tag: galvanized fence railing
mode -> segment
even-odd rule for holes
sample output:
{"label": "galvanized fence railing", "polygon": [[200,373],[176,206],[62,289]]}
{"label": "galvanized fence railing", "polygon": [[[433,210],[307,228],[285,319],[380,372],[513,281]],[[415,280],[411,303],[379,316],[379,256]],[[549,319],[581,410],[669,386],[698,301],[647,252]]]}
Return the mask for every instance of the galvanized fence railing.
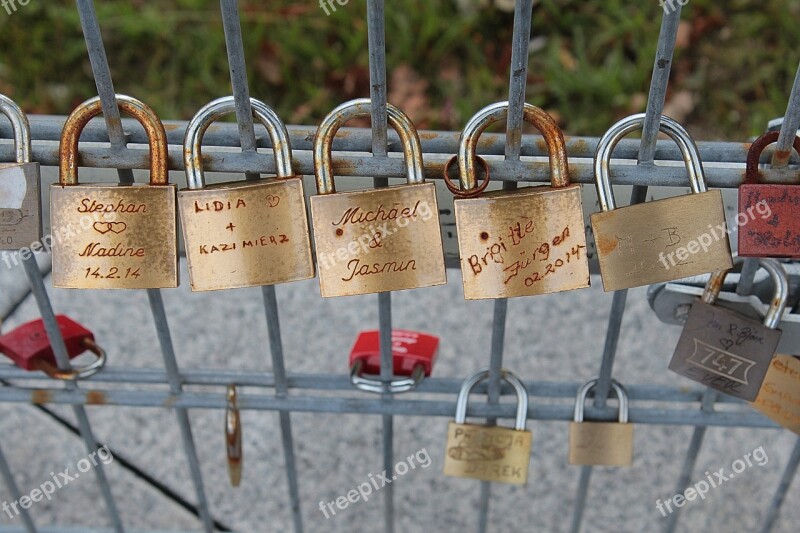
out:
{"label": "galvanized fence railing", "polygon": [[[71,405],[78,423],[78,431],[90,453],[98,447],[85,405],[152,407],[171,406],[178,421],[203,531],[215,530],[187,410],[226,408],[225,387],[230,384],[259,388],[263,391],[239,397],[239,408],[278,411],[294,531],[303,531],[291,412],[350,413],[381,415],[383,426],[383,463],[388,472],[394,467],[393,422],[394,415],[453,416],[459,379],[427,378],[418,389],[420,393],[441,395],[441,399],[414,399],[414,395],[353,396],[349,376],[290,374],[285,367],[275,287],[262,288],[268,331],[272,373],[179,369],[160,290],[147,290],[165,368],[130,369],[111,366],[87,382],[59,384],[8,365],[0,365],[0,402]],[[629,384],[630,421],[638,424],[687,425],[695,427],[677,484],[678,492],[688,485],[708,426],[778,427],[740,402],[708,390]],[[334,143],[334,168],[339,174],[374,178],[375,187],[386,186],[389,178],[403,177],[403,161],[387,156],[399,143],[387,133],[387,91],[383,0],[367,0],[368,15],[372,130],[352,130]],[[676,146],[657,140],[681,11],[680,3],[663,15],[642,140],[621,142],[616,157],[636,160],[639,164],[614,167],[614,183],[634,186],[630,203],[643,202],[650,186],[685,187],[684,170],[653,165],[655,160],[682,162]],[[205,170],[246,173],[250,179],[275,170],[274,156],[256,150],[269,147],[269,139],[257,136],[253,125],[237,1],[221,0],[221,5],[238,125],[215,124],[206,135]],[[91,123],[81,142],[111,142],[109,147],[81,146],[83,166],[116,169],[121,183],[133,182],[133,170],[149,167],[147,151],[126,146],[147,143],[141,131],[120,120],[112,78],[92,0],[76,0],[105,119],[105,128]],[[533,0],[516,1],[506,135],[485,135],[482,154],[505,156],[488,160],[493,179],[502,180],[504,189],[514,189],[519,181],[550,181],[548,165],[521,160],[521,156],[544,156],[543,150],[522,135]],[[495,300],[486,405],[471,404],[469,414],[490,419],[513,418],[513,406],[500,404],[500,377],[503,364],[507,300]],[[594,404],[587,410],[587,417],[612,420],[617,412],[606,405],[627,297],[625,290],[614,293],[599,370]],[[700,143],[709,186],[734,189],[742,180],[747,148],[739,143]],[[537,405],[528,412],[529,419],[571,421],[574,398],[580,384],[537,381],[525,383],[532,396],[562,399],[558,404]],[[69,368],[69,361],[39,267],[32,256],[24,256],[23,263],[60,367]],[[792,142],[800,124],[800,71],[795,81],[769,177],[781,182],[787,178],[779,169],[787,166]],[[64,118],[32,117],[33,159],[46,166],[58,166],[57,148],[50,142],[59,140]],[[445,162],[457,151],[458,132],[433,132],[423,136],[426,178],[440,180]],[[383,292],[378,298],[382,381],[392,380],[392,294]],[[594,179],[591,161],[598,139],[567,139],[572,181],[591,184]],[[772,529],[800,460],[800,444],[796,445],[762,525],[765,533]],[[296,171],[301,174],[314,174],[310,148],[314,127],[290,127]],[[101,463],[94,470],[114,531],[125,531],[117,501]],[[592,467],[582,467],[571,530],[579,532],[588,496]],[[169,169],[183,170],[182,143],[186,123],[176,122],[169,130]],[[481,482],[478,531],[487,531],[491,483]],[[384,530],[394,531],[395,516],[393,484],[384,488]],[[11,467],[0,450],[0,472],[14,499],[21,497]],[[743,295],[749,291],[756,265],[748,261],[738,289]],[[214,392],[184,392],[184,385],[212,385]],[[14,149],[8,144],[0,144],[0,160],[11,160]],[[26,510],[20,513],[26,531],[38,530]],[[674,532],[680,513],[671,513],[664,530]],[[142,390],[114,389],[115,383],[138,384]],[[12,139],[11,129],[0,123],[0,139]],[[13,385],[19,379],[41,381],[37,387]],[[739,405],[739,409],[714,410],[717,403]],[[241,153],[219,152],[220,147],[241,147]],[[145,387],[154,384],[168,385],[168,390],[153,390]],[[335,392],[336,396],[314,396],[315,391]],[[369,156],[338,152],[373,152]],[[658,401],[658,407],[640,405]],[[457,258],[450,252],[450,265]]]}

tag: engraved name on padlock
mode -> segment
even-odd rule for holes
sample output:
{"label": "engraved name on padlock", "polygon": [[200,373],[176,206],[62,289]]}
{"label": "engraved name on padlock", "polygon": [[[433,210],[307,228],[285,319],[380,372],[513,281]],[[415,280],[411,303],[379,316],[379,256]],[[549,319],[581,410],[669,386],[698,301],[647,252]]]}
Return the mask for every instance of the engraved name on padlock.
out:
{"label": "engraved name on padlock", "polygon": [[776,293],[769,311],[761,323],[714,304],[718,296],[727,271],[712,274],[701,299],[693,304],[669,367],[673,371],[709,387],[748,401],[753,401],[757,396],[780,340],[781,331],[776,329],[780,322],[786,305],[788,293],[788,280],[781,264],[772,259],[759,259],[760,265],[771,274],[776,286]]}
{"label": "engraved name on padlock", "polygon": [[485,183],[478,187],[476,176],[476,149],[480,135],[490,125],[507,117],[509,102],[499,102],[482,109],[468,123],[460,137],[458,160],[460,175],[460,189],[450,188],[457,198],[454,202],[464,293],[466,299],[504,298],[552,293],[588,287],[590,283],[580,185],[570,185],[565,140],[555,121],[544,111],[529,104],[524,104],[524,118],[540,130],[548,147],[551,169],[551,186],[525,187],[514,191],[496,191],[480,194],[489,180],[488,165],[484,165]]}
{"label": "engraved name on padlock", "polygon": [[200,291],[268,285],[312,278],[315,273],[311,248],[302,177],[295,175],[292,169],[290,140],[285,125],[271,108],[257,100],[251,99],[252,115],[267,128],[276,157],[277,178],[230,182],[206,186],[202,162],[201,144],[203,135],[210,125],[224,115],[235,111],[234,97],[224,97],[212,102],[199,111],[187,128],[184,144],[184,156],[188,187],[177,193],[192,290]]}
{"label": "engraved name on padlock", "polygon": [[619,403],[619,415],[618,422],[588,422],[584,421],[585,402],[589,391],[597,385],[598,379],[592,379],[579,389],[574,410],[574,419],[569,428],[569,450],[568,461],[572,465],[632,466],[633,458],[633,424],[628,423],[628,398],[625,389],[617,381],[612,380],[611,385],[617,396]]}
{"label": "engraved name on padlock", "polygon": [[757,410],[790,431],[800,434],[800,358],[789,355],[776,355],[771,362],[770,366],[757,397],[751,405]]}
{"label": "engraved name on padlock", "polygon": [[[800,257],[800,220],[797,215],[800,204],[800,186],[796,185],[759,183],[761,177],[758,167],[760,155],[767,146],[778,141],[779,131],[767,133],[755,141],[748,152],[746,176],[743,184],[738,189],[739,206],[738,255],[745,257],[779,257],[796,258]],[[800,154],[800,138],[794,137],[794,149]]]}
{"label": "engraved name on padlock", "polygon": [[421,144],[413,124],[404,113],[390,104],[387,108],[388,122],[398,133],[404,150],[408,184],[383,188],[350,192],[337,192],[334,187],[331,151],[335,134],[342,125],[351,119],[370,116],[370,99],[359,99],[340,105],[322,121],[314,141],[314,161],[318,194],[311,197],[310,201],[321,295],[327,297],[375,293],[446,284],[446,277],[435,185],[424,182]]}
{"label": "engraved name on padlock", "polygon": [[613,149],[624,136],[643,127],[645,116],[641,113],[624,119],[613,126],[600,140],[595,157],[595,176],[599,202],[602,211],[591,215],[591,223],[605,292],[659,283],[731,268],[732,263],[722,198],[720,190],[708,191],[698,150],[694,142],[682,126],[669,117],[661,116],[660,130],[672,138],[678,145],[686,163],[693,194],[633,205],[617,209],[610,180],[610,162]]}
{"label": "engraved name on padlock", "polygon": [[84,185],[78,183],[78,143],[81,132],[87,123],[102,112],[100,99],[96,97],[84,102],[67,118],[61,138],[59,183],[51,185],[51,225],[54,238],[53,251],[53,286],[61,288],[105,289],[142,289],[178,287],[176,185],[168,183],[167,140],[164,126],[151,108],[139,101],[125,95],[116,95],[116,101],[120,110],[136,118],[144,127],[149,139],[151,168],[149,185],[135,184],[97,183]]}
{"label": "engraved name on padlock", "polygon": [[466,423],[466,413],[469,393],[479,383],[489,378],[489,370],[482,370],[469,377],[462,385],[458,398],[455,421],[449,423],[444,466],[444,474],[448,476],[467,478],[518,485],[524,485],[527,481],[532,439],[532,433],[526,430],[528,399],[527,391],[521,381],[509,371],[503,370],[501,377],[516,390],[518,404],[514,429],[495,426],[484,426]]}
{"label": "engraved name on padlock", "polygon": [[31,137],[28,119],[20,107],[10,99],[0,93],[0,112],[6,116],[11,123],[14,135],[16,163],[8,164],[0,164],[0,250],[18,250],[25,247],[30,247],[42,238],[41,196],[40,187],[40,163],[31,162]]}

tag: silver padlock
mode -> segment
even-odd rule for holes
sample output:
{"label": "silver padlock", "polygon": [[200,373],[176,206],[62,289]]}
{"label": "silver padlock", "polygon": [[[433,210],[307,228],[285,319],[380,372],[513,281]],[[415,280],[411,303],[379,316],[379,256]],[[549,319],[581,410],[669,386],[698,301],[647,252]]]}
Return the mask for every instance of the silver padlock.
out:
{"label": "silver padlock", "polygon": [[0,164],[0,250],[17,250],[27,247],[35,248],[36,244],[42,237],[41,197],[40,180],[40,163],[31,162],[31,135],[28,119],[20,107],[6,96],[0,94],[0,111],[10,120],[14,134],[16,163],[8,164]]}

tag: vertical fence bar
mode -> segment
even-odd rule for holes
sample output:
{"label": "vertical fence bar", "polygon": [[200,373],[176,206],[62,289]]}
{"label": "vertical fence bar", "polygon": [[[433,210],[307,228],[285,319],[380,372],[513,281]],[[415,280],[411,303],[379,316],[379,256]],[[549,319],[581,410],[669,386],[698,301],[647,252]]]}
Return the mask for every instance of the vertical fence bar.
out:
{"label": "vertical fence bar", "polygon": [[[77,4],[92,69],[112,145],[120,149],[124,148],[126,144],[109,64],[107,58],[98,21],[92,0],[78,0]],[[175,411],[198,503],[198,511],[205,531],[211,533],[213,527],[193,435],[187,409],[177,408]],[[182,381],[177,363],[161,294],[158,289],[147,289],[147,293],[156,329],[164,363],[170,383],[171,393],[178,394],[182,389]],[[134,182],[132,171],[118,171],[120,183],[130,183]]]}
{"label": "vertical fence bar", "polygon": [[772,168],[787,168],[793,148],[793,143],[798,131],[800,128],[800,66],[798,68],[789,99],[781,128],[777,145],[771,163]]}
{"label": "vertical fence bar", "polygon": [[[387,86],[385,28],[385,0],[367,0],[367,11],[371,108],[372,152],[374,157],[385,157],[388,152]],[[380,368],[380,377],[382,381],[391,381],[393,372],[391,293],[378,293],[379,321]],[[384,469],[388,472],[393,472],[393,417],[389,415],[382,415],[383,439],[383,459]],[[384,530],[388,533],[394,532],[394,485],[386,485],[384,489]],[[388,186],[388,179],[374,179],[375,188]],[[388,402],[392,400],[391,394],[383,394],[383,400]]]}
{"label": "vertical fence bar", "polygon": [[[31,287],[31,291],[35,299],[51,346],[59,369],[65,370],[70,368],[68,353],[49,298],[45,287],[43,278],[34,255],[21,255],[23,264]],[[93,469],[110,517],[113,527],[117,533],[122,533],[124,530],[115,500],[102,463],[98,463]],[[88,453],[93,453],[98,449],[99,445],[93,433],[84,405],[73,405],[73,411],[78,422],[79,431]],[[68,390],[77,390],[77,384],[73,382],[66,382],[64,387]]]}
{"label": "vertical fence bar", "polygon": [[[1,447],[0,448],[0,473],[3,477],[6,485],[13,499],[18,502],[21,498],[22,495],[14,478],[12,472]],[[20,515],[27,533],[36,533],[36,528],[27,509],[19,505],[19,517]]]}
{"label": "vertical fence bar", "polygon": [[[256,138],[254,128],[241,26],[237,0],[220,0],[230,71],[232,90],[235,102],[237,120],[243,152],[255,152],[257,148]],[[283,397],[288,396],[288,388],[277,298],[275,286],[263,286],[262,290],[275,386],[276,396]],[[279,420],[294,531],[300,533],[303,529],[296,462],[290,413],[286,411],[279,411]],[[248,174],[248,179],[259,179],[259,174]]]}
{"label": "vertical fence bar", "polygon": [[765,522],[761,532],[764,533],[770,533],[778,519],[780,509],[784,503],[786,495],[800,464],[800,438],[796,443],[780,481],[779,486],[767,512]]}

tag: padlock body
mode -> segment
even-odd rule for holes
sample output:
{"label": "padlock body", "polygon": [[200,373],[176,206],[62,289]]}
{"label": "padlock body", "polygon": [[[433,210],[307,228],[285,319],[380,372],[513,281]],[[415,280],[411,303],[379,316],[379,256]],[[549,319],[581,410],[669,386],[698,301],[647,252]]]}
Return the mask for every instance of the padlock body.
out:
{"label": "padlock body", "polygon": [[776,355],[771,361],[770,366],[758,395],[751,405],[757,410],[785,428],[800,435],[800,359],[789,355]]}
{"label": "padlock body", "polygon": [[42,237],[41,195],[40,180],[40,168],[39,163],[27,163],[23,164],[0,164],[0,250],[18,250],[24,248],[36,249],[36,244]]}
{"label": "padlock body", "polygon": [[469,300],[517,297],[551,293],[588,287],[590,283],[580,185],[572,185],[558,190],[547,186],[525,188],[515,191],[494,191],[472,199],[456,199],[454,203],[463,283],[465,298]]}
{"label": "padlock body", "polygon": [[[0,337],[0,352],[9,357],[19,367],[29,371],[38,369],[38,363],[43,362],[56,366],[56,359],[42,320],[38,319],[24,324],[5,334]],[[64,315],[57,315],[57,323],[62,334],[69,358],[74,358],[87,351],[86,340],[94,341],[93,333],[78,323]]]}
{"label": "padlock body", "polygon": [[192,290],[201,291],[269,285],[311,278],[315,276],[302,177],[266,179],[219,184],[196,190],[183,189],[178,193],[179,206]]}
{"label": "padlock body", "polygon": [[712,191],[664,199],[592,214],[591,220],[605,292],[671,281],[691,276],[733,268],[721,191]]}
{"label": "padlock body", "polygon": [[401,185],[379,189],[311,196],[310,200],[321,295],[327,297],[367,294],[432,286],[446,283],[446,277],[438,209],[434,184],[423,183]]}
{"label": "padlock body", "polygon": [[[411,376],[414,370],[418,365],[422,365],[426,376],[430,376],[433,366],[438,355],[439,337],[419,332],[399,329],[392,329],[393,374],[397,376]],[[376,375],[380,374],[380,336],[378,330],[360,332],[350,353],[349,365],[351,369],[356,362],[362,362],[362,373]]]}
{"label": "padlock body", "polygon": [[767,257],[800,258],[800,218],[796,215],[800,205],[800,186],[772,184],[743,184],[738,188],[739,202],[738,255],[745,257]]}
{"label": "padlock body", "polygon": [[781,330],[768,328],[761,323],[720,307],[707,304],[699,300],[693,304],[668,369],[704,385],[744,400],[753,401],[757,395],[779,343]]}
{"label": "padlock body", "polygon": [[633,424],[628,423],[586,422],[571,422],[569,429],[569,464],[577,465],[614,466],[631,466],[633,461]]}
{"label": "padlock body", "polygon": [[53,240],[53,286],[61,288],[103,289],[141,289],[178,287],[176,186],[172,185],[157,186],[104,184],[86,185],[67,185],[53,184],[51,188],[51,221]]}
{"label": "padlock body", "polygon": [[485,481],[522,485],[527,482],[532,440],[531,431],[521,431],[495,426],[490,427],[470,424],[461,424],[449,422],[444,469],[444,474],[448,476],[477,479]]}

